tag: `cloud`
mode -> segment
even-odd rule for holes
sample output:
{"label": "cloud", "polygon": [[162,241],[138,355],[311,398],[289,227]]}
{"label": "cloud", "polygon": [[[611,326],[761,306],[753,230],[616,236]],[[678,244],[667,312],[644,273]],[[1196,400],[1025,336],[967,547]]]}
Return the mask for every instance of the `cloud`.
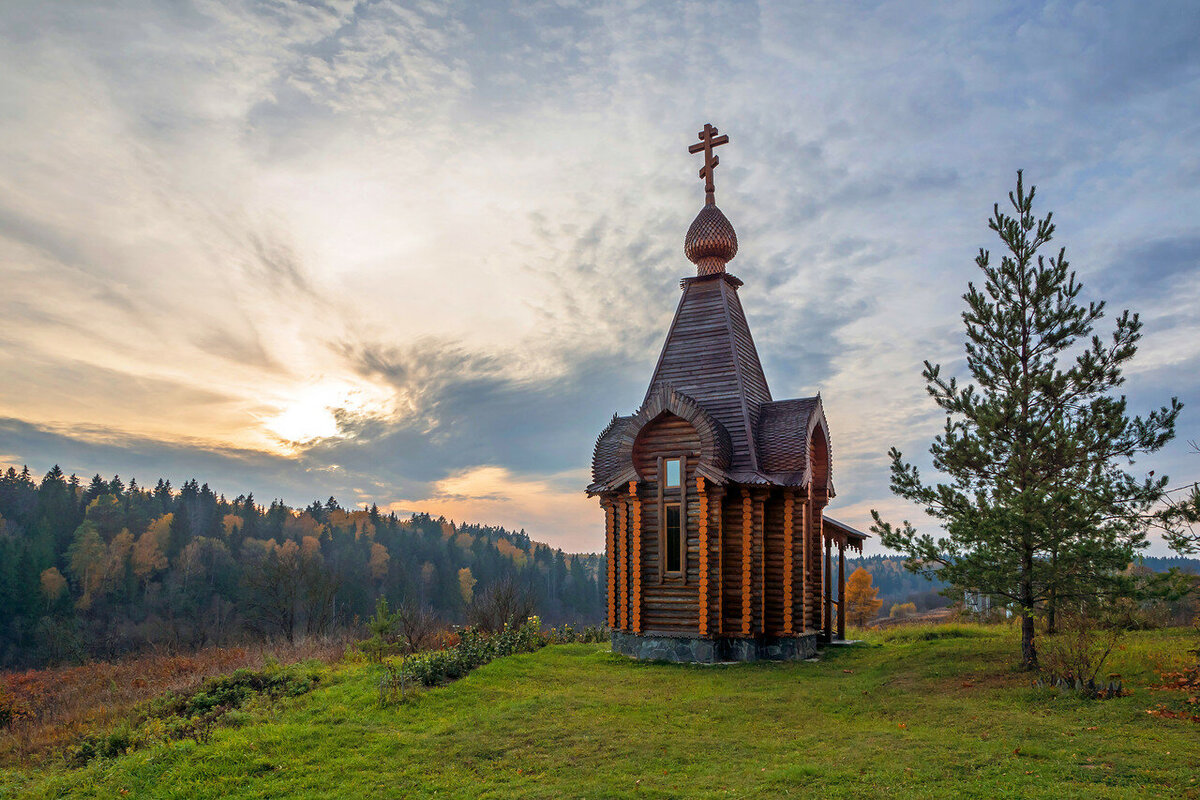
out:
{"label": "cloud", "polygon": [[[903,512],[888,496],[885,451],[894,443],[918,462],[942,423],[919,378],[924,358],[962,374],[961,301],[978,247],[996,247],[984,221],[1024,167],[1091,295],[1142,312],[1146,334],[1127,389],[1142,406],[1197,397],[1196,245],[1200,174],[1194,143],[1200,131],[1200,12],[1138,4],[960,4],[919,10],[889,1],[847,9],[779,2],[717,4],[322,2],[212,0],[186,5],[145,0],[119,6],[27,2],[0,20],[0,410],[15,421],[0,433],[0,449],[41,465],[69,456],[89,469],[225,470],[237,488],[300,498],[341,493],[386,504],[421,500],[532,519],[565,537],[589,525],[573,475],[585,474],[594,437],[613,411],[629,412],[640,401],[689,266],[680,240],[702,200],[685,145],[708,119],[732,136],[717,173],[717,200],[738,229],[742,252],[731,265],[776,398],[822,392],[831,422],[844,521],[863,528],[869,506]],[[513,492],[511,503],[446,489],[454,485]],[[1195,477],[1194,460],[1172,450],[1160,464]],[[1191,401],[1180,432],[1196,431]]]}

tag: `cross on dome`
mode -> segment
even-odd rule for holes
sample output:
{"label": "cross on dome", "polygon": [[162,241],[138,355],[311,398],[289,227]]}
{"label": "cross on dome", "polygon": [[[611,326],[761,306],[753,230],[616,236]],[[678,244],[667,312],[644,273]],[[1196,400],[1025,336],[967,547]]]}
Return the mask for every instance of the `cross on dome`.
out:
{"label": "cross on dome", "polygon": [[689,153],[694,154],[704,151],[705,157],[705,162],[698,175],[705,180],[706,205],[715,205],[715,188],[713,180],[713,169],[720,164],[719,157],[713,154],[713,148],[728,143],[730,138],[726,135],[718,135],[718,129],[710,124],[706,123],[703,130],[698,133],[699,142],[688,146]]}

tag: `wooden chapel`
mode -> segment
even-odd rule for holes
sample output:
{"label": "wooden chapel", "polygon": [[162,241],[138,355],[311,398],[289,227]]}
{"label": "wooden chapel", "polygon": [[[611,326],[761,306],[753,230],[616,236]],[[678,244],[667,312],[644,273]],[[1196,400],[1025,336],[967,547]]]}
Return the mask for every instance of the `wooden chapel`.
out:
{"label": "wooden chapel", "polygon": [[823,515],[833,491],[829,432],[820,396],[773,401],[738,294],[743,282],[725,270],[738,251],[736,232],[715,203],[713,171],[720,161],[712,149],[729,141],[708,124],[688,152],[703,153],[706,202],[687,232],[684,249],[698,274],[681,279],[682,294],[643,402],[634,415],[614,417],[596,441],[589,495],[598,496],[605,512],[608,598],[607,617],[615,651],[639,658],[705,662],[709,661],[806,658],[815,654],[818,642],[844,636],[845,549],[861,550],[866,535]]}

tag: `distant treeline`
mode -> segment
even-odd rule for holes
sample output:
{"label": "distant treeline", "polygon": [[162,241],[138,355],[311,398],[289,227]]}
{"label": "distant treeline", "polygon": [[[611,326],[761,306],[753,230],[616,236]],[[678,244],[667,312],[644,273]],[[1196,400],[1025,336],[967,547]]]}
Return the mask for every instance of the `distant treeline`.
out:
{"label": "distant treeline", "polygon": [[[897,555],[875,555],[858,558],[847,558],[847,575],[859,567],[866,569],[872,576],[872,585],[879,589],[878,598],[883,602],[882,613],[886,615],[891,604],[913,602],[920,612],[949,605],[952,601],[939,593],[947,586],[939,582],[931,582],[905,569],[905,557]],[[1184,573],[1200,575],[1200,559],[1180,557],[1147,557],[1140,559],[1141,565],[1156,573],[1166,572],[1175,567]]]}
{"label": "distant treeline", "polygon": [[549,622],[600,623],[604,606],[604,556],[567,554],[500,527],[457,524],[421,513],[407,519],[371,510],[344,510],[333,497],[296,511],[279,501],[260,507],[250,493],[228,500],[192,479],[176,490],[162,478],[151,488],[95,475],[87,485],[55,467],[37,482],[27,469],[0,474],[0,669],[117,655],[150,647],[189,648],[253,637],[322,634],[370,616],[380,596],[393,604],[423,607],[447,622],[461,622],[473,597],[500,582],[512,583],[532,595],[537,611]]}

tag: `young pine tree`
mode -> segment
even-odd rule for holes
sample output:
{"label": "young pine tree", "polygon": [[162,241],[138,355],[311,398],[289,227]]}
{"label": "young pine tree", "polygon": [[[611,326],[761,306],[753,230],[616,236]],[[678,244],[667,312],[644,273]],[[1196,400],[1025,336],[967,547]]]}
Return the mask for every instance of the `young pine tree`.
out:
{"label": "young pine tree", "polygon": [[906,521],[896,529],[872,511],[883,545],[907,555],[909,568],[928,577],[935,575],[959,588],[1007,599],[1022,617],[1021,662],[1027,669],[1038,666],[1033,632],[1035,615],[1053,611],[1056,603],[1088,601],[1124,592],[1119,572],[1145,544],[1145,524],[1150,506],[1161,497],[1167,478],[1137,480],[1123,468],[1138,454],[1156,451],[1171,439],[1181,406],[1176,399],[1143,417],[1128,417],[1125,397],[1112,394],[1123,383],[1122,368],[1134,355],[1142,326],[1136,314],[1122,313],[1107,341],[1091,333],[1103,315],[1104,303],[1081,304],[1080,288],[1062,250],[1048,258],[1037,253],[1055,233],[1050,214],[1040,219],[1033,215],[1034,186],[1026,193],[1020,171],[1015,192],[1008,195],[1016,216],[1002,212],[997,204],[989,224],[1007,250],[998,266],[982,248],[975,261],[984,276],[982,288],[969,283],[965,313],[967,365],[973,382],[963,385],[942,375],[940,366],[925,362],[927,390],[947,416],[944,430],[929,447],[934,466],[947,481],[928,485],[895,447],[890,450],[892,492],[921,506],[945,527],[945,537],[920,534]]}

